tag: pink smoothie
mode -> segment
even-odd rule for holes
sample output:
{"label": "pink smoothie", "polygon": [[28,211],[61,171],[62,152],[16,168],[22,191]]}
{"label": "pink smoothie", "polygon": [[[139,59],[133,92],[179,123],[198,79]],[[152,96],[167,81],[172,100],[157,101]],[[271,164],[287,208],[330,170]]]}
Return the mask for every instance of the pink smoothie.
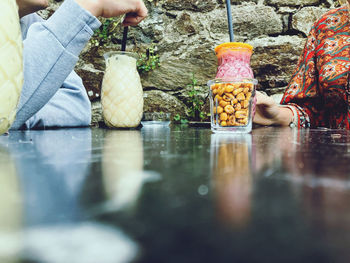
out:
{"label": "pink smoothie", "polygon": [[225,79],[250,78],[254,78],[253,72],[250,66],[251,53],[243,50],[230,50],[232,51],[227,51],[222,54],[218,59],[219,66],[217,71],[216,78]]}

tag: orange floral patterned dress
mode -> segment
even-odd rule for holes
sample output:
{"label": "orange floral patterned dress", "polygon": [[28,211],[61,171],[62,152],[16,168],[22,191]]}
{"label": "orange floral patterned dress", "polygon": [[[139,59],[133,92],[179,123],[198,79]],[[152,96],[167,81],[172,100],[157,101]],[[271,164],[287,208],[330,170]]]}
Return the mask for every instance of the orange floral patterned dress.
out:
{"label": "orange floral patterned dress", "polygon": [[313,128],[317,127],[340,128],[350,129],[350,120],[348,96],[349,87],[350,53],[350,32],[349,13],[347,7],[342,7],[332,10],[323,15],[312,27],[303,51],[295,71],[280,103],[289,106],[294,113],[295,123],[298,127],[309,127]]}

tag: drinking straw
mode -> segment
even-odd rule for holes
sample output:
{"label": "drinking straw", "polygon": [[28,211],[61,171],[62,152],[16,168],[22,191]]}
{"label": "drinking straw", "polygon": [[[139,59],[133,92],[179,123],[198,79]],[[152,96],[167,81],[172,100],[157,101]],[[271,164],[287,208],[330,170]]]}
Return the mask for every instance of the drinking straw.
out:
{"label": "drinking straw", "polygon": [[123,31],[123,35],[122,42],[121,51],[126,51],[126,45],[128,30],[128,26],[125,26]]}
{"label": "drinking straw", "polygon": [[230,42],[234,42],[233,24],[232,21],[231,4],[231,0],[226,0],[226,4],[227,12],[228,22],[230,38]]}

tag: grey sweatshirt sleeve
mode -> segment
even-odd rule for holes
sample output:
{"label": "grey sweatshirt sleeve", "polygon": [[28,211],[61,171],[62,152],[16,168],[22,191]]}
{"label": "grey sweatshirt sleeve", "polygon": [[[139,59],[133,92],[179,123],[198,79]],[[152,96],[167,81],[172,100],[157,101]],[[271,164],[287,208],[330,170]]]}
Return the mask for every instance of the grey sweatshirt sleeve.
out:
{"label": "grey sweatshirt sleeve", "polygon": [[[30,128],[48,126],[78,126],[87,125],[87,121],[90,117],[90,104],[80,79],[76,74],[72,72],[77,61],[79,54],[93,34],[93,31],[100,26],[100,22],[87,11],[83,9],[73,0],[66,0],[56,12],[46,21],[33,23],[29,28],[24,41],[23,59],[24,67],[24,82],[20,100],[17,111],[16,119],[11,129]],[[85,115],[78,117],[83,111]],[[39,116],[34,116],[37,112]]]}
{"label": "grey sweatshirt sleeve", "polygon": [[67,127],[88,126],[91,122],[91,104],[80,77],[73,71],[68,77],[49,102],[25,123],[25,128],[29,129],[51,127]]}

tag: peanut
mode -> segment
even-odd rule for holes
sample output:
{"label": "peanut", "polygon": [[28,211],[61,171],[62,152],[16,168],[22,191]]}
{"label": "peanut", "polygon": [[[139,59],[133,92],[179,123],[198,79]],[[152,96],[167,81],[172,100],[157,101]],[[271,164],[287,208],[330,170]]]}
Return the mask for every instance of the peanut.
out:
{"label": "peanut", "polygon": [[229,105],[227,105],[224,109],[225,112],[229,114],[233,114],[234,113],[234,109],[233,106]]}
{"label": "peanut", "polygon": [[241,110],[242,107],[240,103],[238,103],[235,105],[235,110],[238,111],[236,110]]}
{"label": "peanut", "polygon": [[243,107],[244,109],[248,108],[249,104],[249,100],[247,99],[242,102],[240,103],[243,103]]}
{"label": "peanut", "polygon": [[223,99],[226,101],[230,101],[234,99],[234,96],[230,93],[226,93],[223,95]]}
{"label": "peanut", "polygon": [[215,108],[214,106],[213,111],[216,115],[217,112],[219,114],[223,112],[223,108],[220,106],[216,107]]}
{"label": "peanut", "polygon": [[238,122],[246,125],[248,122],[248,118],[246,117],[244,118],[238,119]]}
{"label": "peanut", "polygon": [[214,102],[215,104],[217,100],[218,102],[219,103],[222,99],[222,97],[217,94],[214,98]]}
{"label": "peanut", "polygon": [[219,88],[218,89],[218,95],[222,96],[225,91],[225,87],[224,86]]}
{"label": "peanut", "polygon": [[211,86],[211,90],[213,90],[217,89],[219,84],[214,84]]}
{"label": "peanut", "polygon": [[219,104],[221,107],[225,107],[225,106],[229,105],[229,102],[224,101],[226,100],[221,100]]}
{"label": "peanut", "polygon": [[233,86],[234,90],[239,88],[240,86],[240,84],[238,83],[233,83],[235,84],[230,84]]}
{"label": "peanut", "polygon": [[230,85],[229,85],[225,88],[225,92],[231,93],[234,89],[234,86]]}
{"label": "peanut", "polygon": [[234,115],[231,115],[229,118],[228,122],[227,123],[228,125],[233,126],[236,124],[236,120]]}
{"label": "peanut", "polygon": [[220,114],[220,119],[221,121],[225,121],[229,118],[228,117],[227,113],[223,112]]}
{"label": "peanut", "polygon": [[[217,113],[220,114],[223,112],[223,107],[219,106],[217,108]],[[215,108],[214,107],[214,109],[215,109]]]}
{"label": "peanut", "polygon": [[240,93],[243,91],[243,88],[239,88],[235,89],[232,93],[234,96],[238,96],[236,95]]}
{"label": "peanut", "polygon": [[245,96],[243,92],[239,93],[236,97],[238,101],[240,101],[245,100]]}
{"label": "peanut", "polygon": [[251,97],[252,93],[250,92],[249,91],[246,95],[246,100],[248,100],[248,102]]}
{"label": "peanut", "polygon": [[237,119],[242,118],[248,117],[247,116],[247,112],[244,110],[240,110],[235,112],[235,116]]}

